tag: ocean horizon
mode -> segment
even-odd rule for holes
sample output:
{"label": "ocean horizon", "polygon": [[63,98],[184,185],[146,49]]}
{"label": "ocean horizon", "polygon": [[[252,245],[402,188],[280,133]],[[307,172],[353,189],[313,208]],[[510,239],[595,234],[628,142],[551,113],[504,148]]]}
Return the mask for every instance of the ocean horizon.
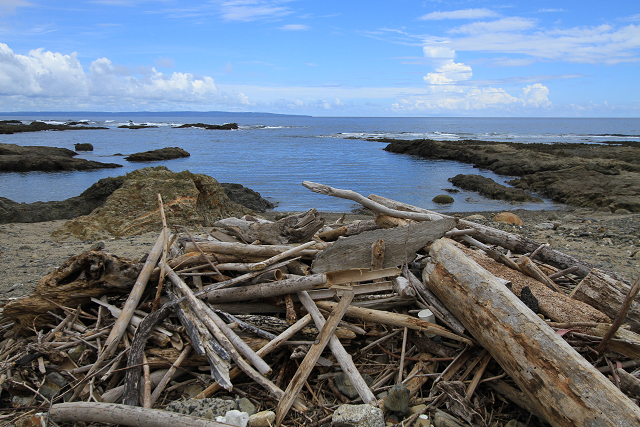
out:
{"label": "ocean horizon", "polygon": [[[121,164],[121,168],[89,171],[4,173],[0,175],[0,196],[19,202],[62,200],[79,194],[101,178],[122,175],[142,167],[163,165],[175,172],[186,170],[211,176],[220,182],[239,183],[258,192],[276,205],[278,211],[299,211],[315,208],[321,211],[349,211],[360,206],[354,202],[313,193],[301,185],[302,181],[312,181],[358,192],[364,195],[376,194],[435,211],[466,211],[532,209],[558,209],[564,206],[545,199],[543,203],[516,203],[486,199],[476,193],[462,190],[452,195],[455,201],[447,206],[432,202],[433,197],[455,189],[447,179],[461,173],[482,175],[503,184],[514,178],[453,161],[428,160],[384,151],[385,143],[380,139],[432,139],[442,141],[477,140],[529,143],[576,143],[599,144],[605,142],[640,141],[640,119],[618,118],[569,118],[403,117],[320,117],[251,113],[202,112],[112,113],[88,112],[33,112],[29,113],[0,113],[3,120],[40,121],[62,124],[75,121],[108,129],[32,132],[0,135],[1,143],[59,147],[73,150],[76,143],[91,143],[95,150],[91,152],[80,152],[77,158]],[[130,154],[165,147],[181,147],[192,155],[187,158],[156,162],[128,162],[123,158]],[[238,123],[239,130],[208,130],[197,128],[175,129],[184,123],[204,123],[211,124]],[[153,127],[141,129],[121,129],[119,125],[146,124]]]}

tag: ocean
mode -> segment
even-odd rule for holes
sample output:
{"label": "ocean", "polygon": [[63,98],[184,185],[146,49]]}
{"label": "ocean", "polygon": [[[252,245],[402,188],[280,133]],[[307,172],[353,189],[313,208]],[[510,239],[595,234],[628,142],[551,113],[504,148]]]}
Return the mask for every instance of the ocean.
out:
{"label": "ocean", "polygon": [[[312,208],[328,212],[350,211],[360,206],[354,202],[314,193],[300,185],[304,181],[312,181],[358,192],[363,195],[376,194],[435,211],[465,211],[531,209],[560,209],[562,205],[546,200],[542,203],[513,203],[486,199],[476,193],[462,190],[452,195],[455,201],[449,205],[437,205],[432,198],[454,187],[446,180],[460,173],[483,175],[503,184],[513,178],[452,161],[429,160],[385,152],[386,142],[364,140],[382,138],[415,139],[427,138],[445,141],[467,139],[532,143],[550,143],[554,142],[599,144],[604,141],[640,141],[640,119],[518,118],[349,118],[207,113],[156,114],[152,113],[46,113],[15,115],[4,113],[0,119],[38,120],[54,123],[83,121],[92,126],[104,126],[109,129],[35,132],[0,135],[0,143],[62,147],[73,150],[76,143],[92,143],[94,152],[79,152],[78,158],[121,164],[122,168],[87,171],[44,173],[0,173],[0,196],[19,202],[62,200],[79,194],[101,178],[122,175],[142,167],[163,165],[176,172],[185,170],[209,175],[221,182],[239,183],[258,192],[265,198],[277,204],[277,211],[302,211]],[[180,147],[189,152],[191,157],[160,162],[132,163],[124,160],[125,155],[164,147]],[[210,124],[239,123],[239,130],[206,130],[199,128],[174,128],[185,123],[205,123]],[[119,125],[132,123],[158,126],[144,129],[118,129]]]}

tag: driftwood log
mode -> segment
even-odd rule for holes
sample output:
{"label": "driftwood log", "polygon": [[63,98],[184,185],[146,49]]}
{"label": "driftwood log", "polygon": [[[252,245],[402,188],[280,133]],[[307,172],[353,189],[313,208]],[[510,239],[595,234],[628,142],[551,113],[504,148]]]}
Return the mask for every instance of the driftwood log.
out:
{"label": "driftwood log", "polygon": [[309,211],[299,214],[289,216],[274,222],[268,221],[246,216],[241,219],[231,217],[215,222],[214,226],[221,228],[249,243],[259,240],[260,242],[277,245],[292,243],[300,243],[309,241],[317,231],[321,229],[325,222],[316,209],[310,209]]}
{"label": "driftwood log", "polygon": [[458,318],[481,345],[485,347],[530,400],[535,409],[553,426],[640,426],[640,408],[618,389],[530,310],[494,276],[469,259],[449,239],[442,239],[435,242],[430,249],[433,262],[424,269],[424,277],[432,290],[440,299]]}
{"label": "driftwood log", "polygon": [[366,231],[356,235],[340,239],[331,246],[318,254],[312,264],[312,272],[317,273],[354,268],[367,268],[371,267],[372,244],[380,239],[384,240],[384,253],[383,268],[403,265],[407,260],[411,261],[415,256],[416,251],[423,247],[428,243],[443,236],[448,231],[456,226],[456,221],[452,219],[442,219],[444,220],[422,222],[394,228]]}

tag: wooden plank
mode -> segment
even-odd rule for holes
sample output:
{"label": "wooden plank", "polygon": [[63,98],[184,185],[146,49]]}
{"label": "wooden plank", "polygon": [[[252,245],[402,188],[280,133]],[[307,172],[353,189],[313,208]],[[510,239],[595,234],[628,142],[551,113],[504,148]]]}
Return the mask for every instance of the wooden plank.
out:
{"label": "wooden plank", "polygon": [[415,256],[416,251],[438,238],[442,237],[444,233],[454,228],[456,224],[455,219],[444,219],[436,221],[427,221],[389,229],[379,229],[365,232],[338,240],[334,244],[317,255],[312,264],[312,272],[317,273],[354,268],[369,268],[371,264],[371,248],[373,243],[380,239],[385,241],[383,268],[392,267],[401,265],[407,260],[412,261]]}

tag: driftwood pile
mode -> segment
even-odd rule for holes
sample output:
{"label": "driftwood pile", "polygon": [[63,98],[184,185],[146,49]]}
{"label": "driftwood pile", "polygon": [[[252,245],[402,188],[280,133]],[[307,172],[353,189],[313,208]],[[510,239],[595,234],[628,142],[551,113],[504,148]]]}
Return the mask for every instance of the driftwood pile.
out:
{"label": "driftwood pile", "polygon": [[99,247],[74,257],[40,281],[32,295],[5,303],[0,323],[4,336],[0,346],[1,421],[24,427],[75,422],[155,426],[186,425],[221,426],[219,422],[163,410],[171,402],[183,399],[195,388],[195,399],[214,397],[247,397],[260,411],[269,410],[276,414],[263,425],[318,426],[323,424],[352,425],[335,419],[344,404],[367,404],[389,424],[413,425],[460,426],[635,426],[640,425],[640,381],[635,367],[640,366],[640,304],[633,299],[639,290],[613,272],[604,271],[549,247],[502,231],[442,215],[373,195],[366,198],[354,192],[305,181],[303,185],[315,192],[356,201],[376,214],[375,219],[349,224],[327,224],[315,209],[274,222],[249,217],[221,219],[207,236],[193,236],[185,227],[165,227],[143,264],[102,252]]}

